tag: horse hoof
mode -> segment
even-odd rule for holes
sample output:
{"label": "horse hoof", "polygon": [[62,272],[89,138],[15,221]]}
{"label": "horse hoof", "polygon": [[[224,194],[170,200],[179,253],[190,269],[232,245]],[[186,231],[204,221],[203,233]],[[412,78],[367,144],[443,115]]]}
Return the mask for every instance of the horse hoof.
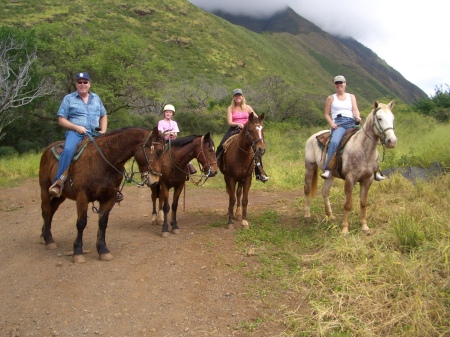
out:
{"label": "horse hoof", "polygon": [[235,228],[234,225],[235,224],[228,224],[228,227],[227,228],[231,230]]}
{"label": "horse hoof", "polygon": [[161,237],[166,238],[170,237],[169,236],[169,232],[162,232],[161,235]]}
{"label": "horse hoof", "polygon": [[242,229],[249,229],[249,224],[247,220],[243,220],[242,223]]}
{"label": "horse hoof", "polygon": [[104,261],[109,261],[113,260],[113,255],[110,253],[107,253],[103,254],[99,254],[99,260]]}
{"label": "horse hoof", "polygon": [[172,232],[174,234],[180,234],[180,230],[178,229],[173,229]]}
{"label": "horse hoof", "polygon": [[46,245],[46,250],[53,250],[57,248],[57,247],[56,243],[50,243]]}
{"label": "horse hoof", "polygon": [[85,257],[81,254],[79,255],[74,255],[73,258],[73,262],[78,264],[81,263],[85,263],[86,261]]}
{"label": "horse hoof", "polygon": [[370,236],[371,234],[371,233],[370,229],[365,229],[361,231],[363,232],[362,233],[366,235],[366,236]]}

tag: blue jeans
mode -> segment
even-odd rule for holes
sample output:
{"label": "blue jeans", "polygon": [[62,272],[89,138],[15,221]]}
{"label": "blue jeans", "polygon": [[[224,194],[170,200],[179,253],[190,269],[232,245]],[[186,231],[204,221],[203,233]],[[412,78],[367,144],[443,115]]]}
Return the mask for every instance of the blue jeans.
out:
{"label": "blue jeans", "polygon": [[347,129],[351,128],[355,126],[355,122],[353,118],[345,117],[338,117],[333,121],[338,125],[337,129],[331,130],[331,135],[330,142],[328,146],[326,162],[325,161],[324,169],[327,170],[327,167],[332,156],[336,151]]}
{"label": "blue jeans", "polygon": [[61,153],[58,165],[58,170],[54,179],[54,183],[64,173],[69,166],[73,159],[78,145],[82,140],[85,136],[71,130],[67,130],[66,135],[65,146],[63,152]]}

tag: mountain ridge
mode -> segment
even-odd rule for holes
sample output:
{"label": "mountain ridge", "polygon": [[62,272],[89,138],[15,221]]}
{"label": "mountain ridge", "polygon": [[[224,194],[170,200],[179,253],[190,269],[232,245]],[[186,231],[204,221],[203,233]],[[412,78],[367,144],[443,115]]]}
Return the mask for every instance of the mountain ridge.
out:
{"label": "mountain ridge", "polygon": [[212,13],[230,22],[260,34],[269,32],[275,34],[287,33],[298,39],[300,43],[305,45],[312,51],[312,55],[324,66],[325,62],[324,57],[328,60],[336,60],[348,66],[349,72],[343,69],[342,73],[347,75],[350,82],[354,82],[356,74],[352,69],[356,63],[367,75],[362,82],[370,82],[384,94],[392,93],[408,103],[427,96],[425,92],[417,86],[405,79],[400,73],[390,66],[374,52],[353,38],[343,38],[332,35],[324,31],[300,15],[288,6],[284,10],[278,11],[272,15],[265,18],[253,18],[247,15],[235,15],[221,11],[216,11]]}

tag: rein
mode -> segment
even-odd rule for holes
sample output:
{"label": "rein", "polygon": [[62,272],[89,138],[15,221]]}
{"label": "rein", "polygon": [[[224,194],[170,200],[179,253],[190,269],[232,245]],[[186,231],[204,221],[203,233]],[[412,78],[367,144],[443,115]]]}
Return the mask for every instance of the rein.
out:
{"label": "rein", "polygon": [[[168,142],[169,146],[168,145],[169,157],[171,162],[178,170],[182,172],[189,177],[190,180],[194,185],[199,186],[203,185],[209,177],[211,173],[211,163],[208,162],[205,154],[203,149],[204,137],[202,134],[200,141],[200,151],[196,158],[197,161],[199,165],[200,170],[202,173],[198,181],[194,181],[193,177],[192,179],[193,174],[190,173],[179,167],[174,161],[172,157],[172,154],[170,150],[171,148],[171,141],[169,138]],[[204,167],[199,160],[199,155],[203,155],[203,157],[206,163],[205,167],[206,166],[208,167],[208,171],[206,175],[203,172],[203,167]]]}
{"label": "rein", "polygon": [[[373,117],[374,123],[373,121],[372,129],[375,128],[377,132],[381,135],[379,136],[380,140],[380,145],[382,145],[383,151],[383,152],[382,158],[379,159],[383,162],[384,160],[386,148],[385,142],[386,138],[386,132],[389,130],[394,130],[394,127],[390,127],[383,129],[380,123],[376,117],[376,113],[380,110],[381,110],[381,107],[377,107],[373,112]],[[362,128],[367,137],[373,141],[375,142],[377,141],[373,139],[369,136],[364,128]]]}
{"label": "rein", "polygon": [[[134,173],[132,169],[131,175],[128,175],[128,174],[125,168],[124,168],[123,172],[119,171],[111,162],[109,162],[95,141],[93,136],[89,133],[87,134],[99,153],[106,163],[118,173],[124,176],[124,181],[120,190],[121,191],[122,190],[125,183],[126,182],[130,183],[133,182],[137,185],[139,186],[143,186],[145,182],[139,183],[133,179]],[[149,171],[154,174],[157,175],[161,176],[163,174],[155,172],[151,169],[151,166],[149,162],[149,161],[144,149],[147,145],[148,141],[149,141],[152,134],[152,132],[150,132],[150,133],[143,145],[141,147],[144,152],[144,155],[147,162],[148,166],[150,169],[143,174],[146,175],[146,179],[148,179]],[[151,147],[152,153],[154,149],[154,145],[152,143]],[[135,160],[134,158],[132,165],[132,168]],[[159,143],[154,143],[157,144],[161,144]]]}
{"label": "rein", "polygon": [[247,153],[251,153],[252,155],[252,160],[246,171],[245,176],[246,177],[255,161],[256,153],[256,144],[261,141],[265,141],[264,140],[263,138],[260,138],[255,141],[253,139],[250,134],[248,125],[246,125],[245,136],[245,138],[249,138],[251,143],[251,151],[247,151],[243,149],[239,146],[239,143],[237,137],[236,138],[236,142],[237,146],[242,152]]}

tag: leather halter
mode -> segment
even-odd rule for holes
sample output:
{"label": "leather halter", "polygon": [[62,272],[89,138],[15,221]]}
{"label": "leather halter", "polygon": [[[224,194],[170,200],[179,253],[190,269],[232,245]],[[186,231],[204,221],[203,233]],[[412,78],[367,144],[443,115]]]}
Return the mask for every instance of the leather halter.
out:
{"label": "leather halter", "polygon": [[373,124],[373,128],[374,126],[380,135],[380,141],[384,148],[385,145],[386,137],[386,132],[389,130],[394,130],[394,127],[388,127],[384,129],[382,127],[376,115],[379,110],[381,110],[381,107],[377,107],[374,111],[373,113],[375,122]]}

